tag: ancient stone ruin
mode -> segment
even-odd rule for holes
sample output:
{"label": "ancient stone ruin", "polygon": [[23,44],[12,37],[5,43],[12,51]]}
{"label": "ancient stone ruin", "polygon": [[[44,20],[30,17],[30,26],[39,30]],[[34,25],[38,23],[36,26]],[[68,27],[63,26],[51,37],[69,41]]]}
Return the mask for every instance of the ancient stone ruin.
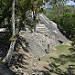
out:
{"label": "ancient stone ruin", "polygon": [[33,33],[29,33],[29,30],[28,32],[26,31],[27,32],[23,31],[19,33],[21,34],[25,34],[20,36],[24,37],[22,38],[26,38],[25,39],[28,44],[28,45],[27,49],[32,52],[32,53],[35,57],[38,56],[36,57],[43,56],[46,54],[44,53],[49,53],[51,48],[52,48],[60,44],[62,44],[68,41],[68,39],[61,33],[57,27],[57,24],[52,21],[51,21],[42,13],[43,14],[38,14],[38,16],[40,19],[39,23],[36,24],[36,32],[33,31]]}

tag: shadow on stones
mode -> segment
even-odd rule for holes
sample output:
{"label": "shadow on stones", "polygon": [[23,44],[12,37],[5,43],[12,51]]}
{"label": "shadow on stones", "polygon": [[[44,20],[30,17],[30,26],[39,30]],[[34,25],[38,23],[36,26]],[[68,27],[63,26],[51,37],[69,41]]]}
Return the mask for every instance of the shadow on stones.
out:
{"label": "shadow on stones", "polygon": [[29,65],[29,63],[27,63],[23,60],[27,60],[24,56],[26,55],[22,54],[18,53],[19,54],[15,54],[12,59],[10,64],[12,65],[10,66],[15,66],[15,68],[18,68],[16,69],[21,68],[28,69],[22,65]]}
{"label": "shadow on stones", "polygon": [[[28,57],[30,57],[24,54],[25,53],[21,54],[23,53],[19,53],[17,52],[21,49],[17,46],[23,47],[21,48],[26,52],[30,52],[26,49],[27,48],[23,46],[22,41],[27,47],[28,45],[29,44],[25,42],[27,41],[21,37],[20,36],[19,40],[17,40],[16,46],[14,51],[13,54],[10,64],[10,66],[4,66],[6,65],[3,66],[4,70],[10,72],[8,73],[12,73],[9,75],[17,75],[17,74],[13,72],[10,68],[10,67],[15,66],[16,69],[20,68],[27,69],[29,68],[26,67],[22,65],[28,65],[30,64],[26,62],[23,60],[27,60]],[[6,44],[2,42],[2,39],[0,37],[0,60],[4,60],[3,59],[6,55],[9,49],[10,45],[9,43],[7,44],[6,42]],[[26,56],[27,58],[25,58]],[[1,69],[1,65],[0,67]],[[16,49],[17,49],[17,50],[16,51]]]}
{"label": "shadow on stones", "polygon": [[[17,38],[19,39],[18,42],[21,46],[24,51],[29,52],[27,48],[28,46],[29,48],[28,44],[29,45],[29,43],[27,43],[25,39],[24,38],[20,36],[20,37]],[[26,47],[24,47],[25,44]],[[24,45],[23,46],[23,44],[24,44]]]}
{"label": "shadow on stones", "polygon": [[[25,69],[29,69],[26,67],[22,65],[28,65],[30,64],[26,62],[23,60],[28,60],[26,59],[30,57],[24,53],[18,53],[19,50],[22,50],[18,47],[19,45],[22,49],[23,50],[26,52],[29,52],[26,47],[27,46],[28,46],[28,42],[27,44],[26,41],[24,38],[20,37],[18,37],[19,40],[17,42],[17,47],[16,45],[17,49],[17,50],[13,52],[15,52],[13,56],[11,61],[10,66],[15,66],[16,69],[20,68]],[[25,44],[26,46],[24,46]],[[24,44],[24,45],[23,46],[23,44]],[[15,49],[16,49],[16,48],[15,47]]]}

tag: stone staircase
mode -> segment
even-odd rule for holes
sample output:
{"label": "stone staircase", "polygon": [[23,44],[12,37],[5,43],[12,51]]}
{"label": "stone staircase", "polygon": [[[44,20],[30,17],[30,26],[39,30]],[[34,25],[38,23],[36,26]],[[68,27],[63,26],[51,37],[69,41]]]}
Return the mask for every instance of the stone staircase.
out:
{"label": "stone staircase", "polygon": [[52,34],[53,35],[55,36],[55,42],[57,45],[61,43],[58,41],[62,41],[63,43],[69,40],[61,33],[57,27],[57,23],[56,25],[53,21],[51,21],[42,13],[43,14],[39,14],[39,16],[41,23],[43,23],[48,29],[49,30],[48,33],[45,34],[49,34],[48,35],[50,38]]}
{"label": "stone staircase", "polygon": [[40,23],[36,25],[36,31],[39,32],[44,32],[42,33],[47,32],[49,31],[47,27],[43,24],[40,24]]}

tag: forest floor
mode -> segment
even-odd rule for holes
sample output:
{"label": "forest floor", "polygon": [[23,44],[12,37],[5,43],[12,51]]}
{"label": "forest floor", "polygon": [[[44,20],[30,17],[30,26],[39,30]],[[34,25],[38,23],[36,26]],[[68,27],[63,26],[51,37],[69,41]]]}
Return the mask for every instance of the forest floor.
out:
{"label": "forest floor", "polygon": [[56,47],[56,50],[51,50],[51,53],[47,55],[43,58],[42,59],[41,61],[44,62],[48,63],[48,66],[43,65],[43,67],[48,71],[45,71],[46,74],[44,75],[75,75],[75,54],[74,54],[69,50],[71,47],[67,45],[60,45]]}
{"label": "forest floor", "polygon": [[0,67],[0,75],[34,75],[33,73],[37,74],[36,75],[40,74],[38,75],[43,75],[43,74],[40,73],[44,73],[44,75],[70,75],[75,75],[75,55],[68,49],[72,48],[68,45],[60,45],[55,48],[50,50],[50,54],[45,55],[47,56],[42,57],[40,61],[35,59],[31,56],[31,53],[27,52],[25,52],[20,46],[19,51],[17,49],[15,53],[14,51],[15,56],[14,54],[11,64],[11,66],[9,68],[8,70],[8,68]]}

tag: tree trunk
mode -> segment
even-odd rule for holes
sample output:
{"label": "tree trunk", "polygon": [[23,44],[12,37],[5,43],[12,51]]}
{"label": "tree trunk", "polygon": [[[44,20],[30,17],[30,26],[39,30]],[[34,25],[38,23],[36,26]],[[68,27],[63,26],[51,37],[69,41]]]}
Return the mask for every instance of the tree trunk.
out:
{"label": "tree trunk", "polygon": [[[15,46],[17,38],[14,38],[14,41],[11,42],[9,50],[6,56],[3,61],[9,65],[12,58],[12,56]],[[12,9],[13,7],[12,12],[12,25],[13,29],[12,27],[13,31],[13,35],[15,35],[15,0],[13,0],[12,3]]]}
{"label": "tree trunk", "polygon": [[34,11],[33,10],[33,14],[34,24],[34,30],[36,33],[36,15]]}
{"label": "tree trunk", "polygon": [[[17,17],[17,23],[18,29],[17,34],[19,34],[20,28],[19,20],[20,22],[20,20],[18,16]],[[18,4],[17,2],[18,7],[17,10],[19,10],[19,1],[17,0]],[[19,15],[19,12],[16,13]]]}
{"label": "tree trunk", "polygon": [[12,5],[12,26],[13,28],[12,27],[13,31],[13,35],[15,35],[15,0],[13,0]]}
{"label": "tree trunk", "polygon": [[12,58],[13,52],[15,47],[16,41],[15,39],[13,42],[11,42],[9,50],[6,56],[3,61],[9,65]]}
{"label": "tree trunk", "polygon": [[33,21],[34,28],[34,31],[36,31],[36,13],[35,13],[33,5],[32,6],[33,15],[33,19],[34,23]]}

